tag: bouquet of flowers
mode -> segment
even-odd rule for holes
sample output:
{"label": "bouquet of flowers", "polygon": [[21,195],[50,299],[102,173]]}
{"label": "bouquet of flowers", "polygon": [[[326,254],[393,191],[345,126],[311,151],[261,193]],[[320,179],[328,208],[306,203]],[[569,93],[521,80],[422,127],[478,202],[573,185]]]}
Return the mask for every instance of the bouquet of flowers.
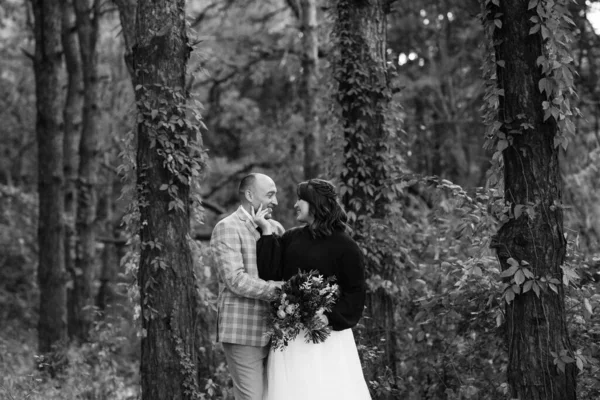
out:
{"label": "bouquet of flowers", "polygon": [[308,272],[300,271],[283,284],[281,288],[277,288],[275,300],[270,303],[267,318],[268,329],[267,333],[271,338],[271,348],[283,350],[304,328],[306,343],[319,343],[325,341],[332,329],[328,326],[324,326],[320,318],[323,313],[331,310],[339,296],[339,288],[335,281],[335,277],[324,278],[315,270]]}

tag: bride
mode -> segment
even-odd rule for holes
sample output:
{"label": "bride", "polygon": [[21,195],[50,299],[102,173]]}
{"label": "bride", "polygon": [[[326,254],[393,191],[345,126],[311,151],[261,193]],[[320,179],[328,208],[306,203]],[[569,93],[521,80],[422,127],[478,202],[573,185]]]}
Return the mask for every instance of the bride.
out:
{"label": "bride", "polygon": [[363,256],[356,242],[345,232],[347,217],[338,200],[334,186],[326,180],[312,179],[297,185],[298,199],[294,206],[297,220],[306,225],[289,230],[280,237],[273,236],[271,225],[264,219],[269,210],[259,210],[254,217],[254,221],[262,230],[262,235],[257,245],[259,276],[265,280],[287,280],[301,270],[317,270],[325,277],[334,275],[341,290],[340,297],[330,312],[324,313],[321,317],[324,324],[332,328],[331,335],[321,344],[306,343],[302,333],[283,350],[271,350],[268,358],[266,400],[289,400],[322,399],[367,400],[371,399],[363,374],[351,328],[357,324],[362,315],[365,301],[365,280]]}

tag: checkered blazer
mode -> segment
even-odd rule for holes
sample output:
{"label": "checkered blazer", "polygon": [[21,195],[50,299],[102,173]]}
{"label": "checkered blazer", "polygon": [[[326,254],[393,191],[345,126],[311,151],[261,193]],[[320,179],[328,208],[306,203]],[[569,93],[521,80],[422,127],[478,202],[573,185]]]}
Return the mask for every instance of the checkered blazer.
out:
{"label": "checkered blazer", "polygon": [[[269,339],[265,334],[267,327],[264,319],[267,308],[267,302],[273,294],[275,285],[259,278],[256,255],[256,242],[260,236],[253,223],[241,207],[237,211],[217,223],[212,233],[210,245],[214,261],[218,272],[219,284],[217,331],[217,341],[244,345],[261,346],[268,344]],[[275,233],[282,234],[284,229],[278,222],[270,220]]]}

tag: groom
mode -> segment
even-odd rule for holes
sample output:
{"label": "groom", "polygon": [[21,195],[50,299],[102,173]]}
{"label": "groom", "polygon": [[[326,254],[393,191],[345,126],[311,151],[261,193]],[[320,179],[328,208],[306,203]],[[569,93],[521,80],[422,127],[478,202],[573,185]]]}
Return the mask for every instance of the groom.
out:
{"label": "groom", "polygon": [[[219,222],[213,230],[210,245],[218,272],[219,284],[217,331],[217,341],[222,343],[226,359],[233,380],[235,400],[262,400],[264,387],[266,380],[265,367],[269,349],[269,339],[265,334],[267,329],[265,319],[267,305],[280,283],[259,279],[256,255],[256,241],[261,237],[251,215],[258,208],[271,210],[277,203],[277,189],[272,179],[264,174],[252,173],[242,179],[239,186],[240,206],[235,212]],[[280,223],[269,218],[274,233],[283,234],[284,229]],[[266,215],[270,218],[270,212]]]}

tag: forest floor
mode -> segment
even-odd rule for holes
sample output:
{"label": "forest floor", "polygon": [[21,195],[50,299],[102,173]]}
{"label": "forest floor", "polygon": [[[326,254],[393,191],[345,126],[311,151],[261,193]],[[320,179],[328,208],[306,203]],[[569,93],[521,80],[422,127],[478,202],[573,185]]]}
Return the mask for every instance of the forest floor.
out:
{"label": "forest floor", "polygon": [[79,346],[71,346],[65,350],[64,359],[69,361],[55,379],[50,379],[49,366],[55,362],[42,362],[37,355],[37,333],[35,327],[21,320],[0,320],[0,400],[64,400],[89,399],[133,400],[139,398],[139,365],[137,356],[131,352],[139,346],[131,344],[124,336],[114,334],[127,328],[123,321],[104,322],[95,328],[92,342]]}

